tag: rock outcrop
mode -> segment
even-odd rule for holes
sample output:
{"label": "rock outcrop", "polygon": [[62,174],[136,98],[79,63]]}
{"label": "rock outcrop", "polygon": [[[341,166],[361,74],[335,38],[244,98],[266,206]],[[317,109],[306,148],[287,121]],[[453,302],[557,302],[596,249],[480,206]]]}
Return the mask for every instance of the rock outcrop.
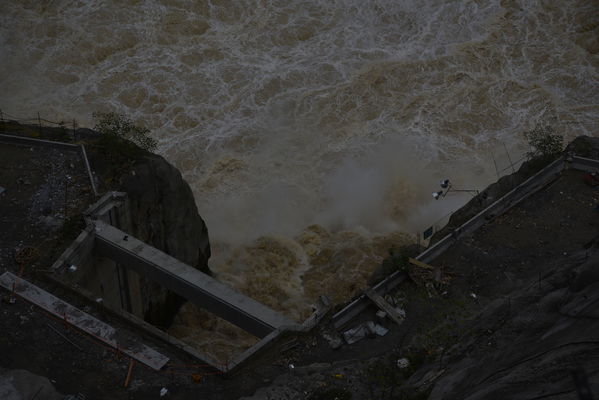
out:
{"label": "rock outcrop", "polygon": [[130,170],[120,176],[119,181],[119,191],[126,192],[129,197],[132,220],[132,234],[149,244],[206,273],[210,273],[207,264],[210,254],[210,247],[207,228],[203,220],[198,213],[194,198],[190,187],[183,179],[179,171],[160,156],[154,155],[146,155],[143,160],[132,166]]}
{"label": "rock outcrop", "polygon": [[[193,193],[179,171],[162,157],[139,149],[133,152],[129,149],[124,153],[107,152],[105,148],[93,144],[99,144],[99,133],[86,129],[79,129],[76,136],[88,142],[88,156],[98,179],[100,190],[114,190],[127,193],[131,218],[131,234],[141,240],[161,250],[183,262],[200,270],[205,273],[211,274],[207,263],[210,256],[210,247],[207,227],[198,212]],[[183,299],[161,287],[158,283],[143,278],[141,288],[144,301],[144,319],[155,325],[165,327],[169,325],[179,306],[183,303]]]}
{"label": "rock outcrop", "polygon": [[[599,241],[596,240],[589,248],[564,258],[544,272],[549,284],[542,285],[532,297],[530,287],[524,287],[509,294],[510,303],[504,299],[498,299],[487,306],[478,317],[473,332],[485,332],[480,336],[473,335],[457,345],[454,351],[465,357],[445,366],[445,373],[435,384],[430,395],[430,400],[455,399],[505,399],[576,398],[576,391],[599,387],[598,360],[599,351],[597,333],[599,329],[599,312],[596,305],[599,300]],[[419,380],[434,369],[425,369],[416,374],[410,383],[419,386]],[[478,338],[483,335],[491,347]],[[502,321],[498,329],[498,320]]]}
{"label": "rock outcrop", "polygon": [[[119,178],[119,191],[128,193],[131,216],[132,229],[131,234],[147,243],[204,272],[211,274],[207,263],[210,256],[210,248],[207,227],[198,213],[192,192],[187,183],[183,180],[179,171],[160,156],[146,155],[141,162],[138,162]],[[183,300],[178,296],[164,289],[156,283],[146,280],[142,286],[142,298],[146,300],[146,309],[144,317],[147,321],[160,326],[169,326],[176,309],[182,304]]]}

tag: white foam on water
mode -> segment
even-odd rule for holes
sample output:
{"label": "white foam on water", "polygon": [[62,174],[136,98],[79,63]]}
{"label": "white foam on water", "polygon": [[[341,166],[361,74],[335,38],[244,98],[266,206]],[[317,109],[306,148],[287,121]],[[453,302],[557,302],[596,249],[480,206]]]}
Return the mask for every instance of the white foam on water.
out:
{"label": "white foam on water", "polygon": [[[9,114],[31,118],[39,111],[47,120],[77,120],[90,126],[92,111],[119,111],[150,128],[160,144],[159,152],[180,169],[192,187],[201,213],[208,225],[215,255],[210,264],[220,278],[252,294],[271,293],[271,302],[300,319],[318,290],[334,290],[315,282],[337,274],[350,283],[342,287],[348,297],[364,283],[369,272],[386,253],[385,242],[398,230],[415,234],[467,201],[468,194],[435,202],[430,194],[446,176],[462,188],[481,188],[496,179],[492,153],[501,168],[508,166],[507,148],[513,161],[526,150],[522,133],[542,121],[569,139],[581,134],[595,135],[599,110],[598,76],[599,29],[594,19],[597,9],[588,1],[484,0],[471,1],[413,0],[334,0],[210,0],[90,1],[62,0],[5,2],[0,19],[0,85],[6,95],[0,98],[0,109]],[[335,240],[369,244],[355,254]],[[359,263],[360,273],[341,268],[343,256],[346,264]],[[272,280],[265,289],[252,279]],[[283,265],[269,275],[273,263]]]}

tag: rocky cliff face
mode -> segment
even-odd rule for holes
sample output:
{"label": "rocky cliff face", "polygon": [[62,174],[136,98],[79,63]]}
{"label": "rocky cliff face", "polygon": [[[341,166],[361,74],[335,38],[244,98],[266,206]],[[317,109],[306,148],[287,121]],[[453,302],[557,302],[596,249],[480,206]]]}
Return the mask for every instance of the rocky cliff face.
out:
{"label": "rocky cliff face", "polygon": [[[122,174],[119,179],[119,191],[125,192],[129,195],[132,227],[131,234],[151,245],[206,273],[210,273],[207,263],[210,253],[210,248],[207,227],[198,213],[194,198],[189,186],[182,178],[180,172],[161,157],[154,155],[146,155],[143,160],[133,165],[129,171]],[[180,297],[164,289],[156,283],[144,279],[141,287],[146,306],[144,318],[151,323],[161,326],[169,326],[174,314],[183,301]]]}
{"label": "rocky cliff face", "polygon": [[209,273],[207,262],[210,256],[210,248],[207,228],[203,220],[198,213],[194,198],[191,190],[187,183],[183,180],[179,171],[160,156],[152,155],[146,155],[142,161],[137,163],[119,177],[119,190],[125,192],[129,195],[132,220],[132,234],[155,247],[160,249],[182,261],[203,271]]}
{"label": "rocky cliff face", "polygon": [[[131,225],[130,233],[139,239],[200,270],[205,273],[211,274],[207,263],[210,256],[210,247],[207,227],[198,212],[191,189],[178,170],[160,156],[140,150],[133,155],[108,153],[101,146],[88,145],[89,158],[100,184],[100,190],[117,190],[128,194],[131,217]],[[144,318],[150,323],[164,327],[169,325],[172,317],[183,301],[180,297],[162,288],[159,284],[143,278],[141,287],[144,304]],[[79,129],[77,133],[78,137],[92,143],[97,143],[98,134],[90,130]]]}

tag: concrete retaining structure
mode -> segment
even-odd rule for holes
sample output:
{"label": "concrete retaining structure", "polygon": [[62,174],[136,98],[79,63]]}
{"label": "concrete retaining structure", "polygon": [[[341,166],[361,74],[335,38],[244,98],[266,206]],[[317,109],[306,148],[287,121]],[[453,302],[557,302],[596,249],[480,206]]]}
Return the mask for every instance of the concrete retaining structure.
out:
{"label": "concrete retaining structure", "polygon": [[[420,261],[427,263],[431,262],[445,251],[461,237],[472,233],[489,221],[505,212],[559,177],[562,171],[569,168],[585,171],[599,171],[599,160],[590,159],[576,156],[566,156],[556,160],[486,208],[415,258]],[[342,327],[368,307],[371,303],[364,293],[357,298],[332,317],[333,325],[338,329]],[[371,288],[379,295],[383,296],[407,278],[404,272],[396,271]]]}
{"label": "concrete retaining structure", "polygon": [[[222,284],[205,274],[130,236],[127,232],[132,227],[127,194],[118,192],[107,192],[83,214],[88,225],[52,265],[49,277],[59,285],[73,290],[93,302],[102,306],[164,341],[207,363],[221,372],[229,372],[238,367],[267,347],[271,348],[288,336],[310,331],[327,314],[331,306],[326,297],[322,296],[315,312],[302,324],[298,324],[258,302]],[[143,320],[144,309],[140,287],[140,279],[147,276],[170,290],[183,296],[254,335],[261,338],[259,342],[226,364],[222,364]],[[36,139],[12,135],[0,134],[0,142],[22,146],[47,146],[73,151],[80,151],[94,195],[99,195],[84,145]]]}
{"label": "concrete retaining structure", "polygon": [[99,254],[118,261],[123,265],[134,270],[140,275],[145,276],[218,316],[236,325],[261,339],[280,327],[295,325],[293,321],[256,301],[234,290],[192,267],[181,262],[161,251],[144,243],[122,231],[99,220],[95,224],[95,249]]}
{"label": "concrete retaining structure", "polygon": [[65,321],[98,340],[142,363],[158,371],[167,364],[168,358],[142,343],[123,340],[113,327],[101,321],[89,314],[78,309],[27,281],[16,276],[8,271],[0,276],[0,286],[48,312],[58,319]]}
{"label": "concrete retaining structure", "polygon": [[[107,192],[84,213],[88,226],[52,266],[53,276],[57,282],[78,292],[90,300],[97,301],[98,289],[102,292],[102,305],[157,337],[173,345],[222,372],[230,372],[264,349],[273,347],[289,334],[299,334],[311,330],[328,312],[331,306],[327,298],[322,296],[315,312],[301,325],[224,285],[205,274],[144,243],[122,230],[130,226],[127,197],[125,193]],[[143,320],[139,285],[140,276],[147,277],[204,308],[260,338],[259,342],[226,364],[218,362]],[[87,282],[94,288],[82,287],[81,282]],[[69,270],[74,264],[78,269]],[[87,263],[87,268],[78,268]]]}

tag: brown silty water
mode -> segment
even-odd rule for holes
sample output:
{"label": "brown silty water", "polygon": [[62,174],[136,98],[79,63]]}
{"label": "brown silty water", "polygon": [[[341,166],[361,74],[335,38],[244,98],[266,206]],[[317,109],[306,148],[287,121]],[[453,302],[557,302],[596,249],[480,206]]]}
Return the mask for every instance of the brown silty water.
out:
{"label": "brown silty water", "polygon": [[[390,247],[413,241],[413,235],[468,200],[467,194],[435,202],[430,195],[441,178],[449,177],[457,188],[481,188],[496,178],[493,156],[501,169],[508,164],[506,149],[514,161],[526,150],[522,132],[540,123],[548,124],[567,138],[595,133],[599,111],[598,72],[599,33],[597,1],[441,1],[437,0],[319,1],[238,0],[232,1],[107,1],[103,3],[61,0],[41,3],[36,1],[6,2],[0,20],[0,84],[8,95],[0,98],[0,109],[14,116],[32,117],[37,111],[49,119],[76,119],[89,126],[92,111],[120,111],[151,129],[160,143],[159,152],[180,169],[196,194],[197,205],[209,228],[215,254],[210,265],[219,279],[299,321],[309,315],[311,305],[321,293],[340,303],[359,291]],[[245,338],[224,323],[185,306],[171,331],[223,359],[230,357],[232,336],[246,348],[255,339]]]}

